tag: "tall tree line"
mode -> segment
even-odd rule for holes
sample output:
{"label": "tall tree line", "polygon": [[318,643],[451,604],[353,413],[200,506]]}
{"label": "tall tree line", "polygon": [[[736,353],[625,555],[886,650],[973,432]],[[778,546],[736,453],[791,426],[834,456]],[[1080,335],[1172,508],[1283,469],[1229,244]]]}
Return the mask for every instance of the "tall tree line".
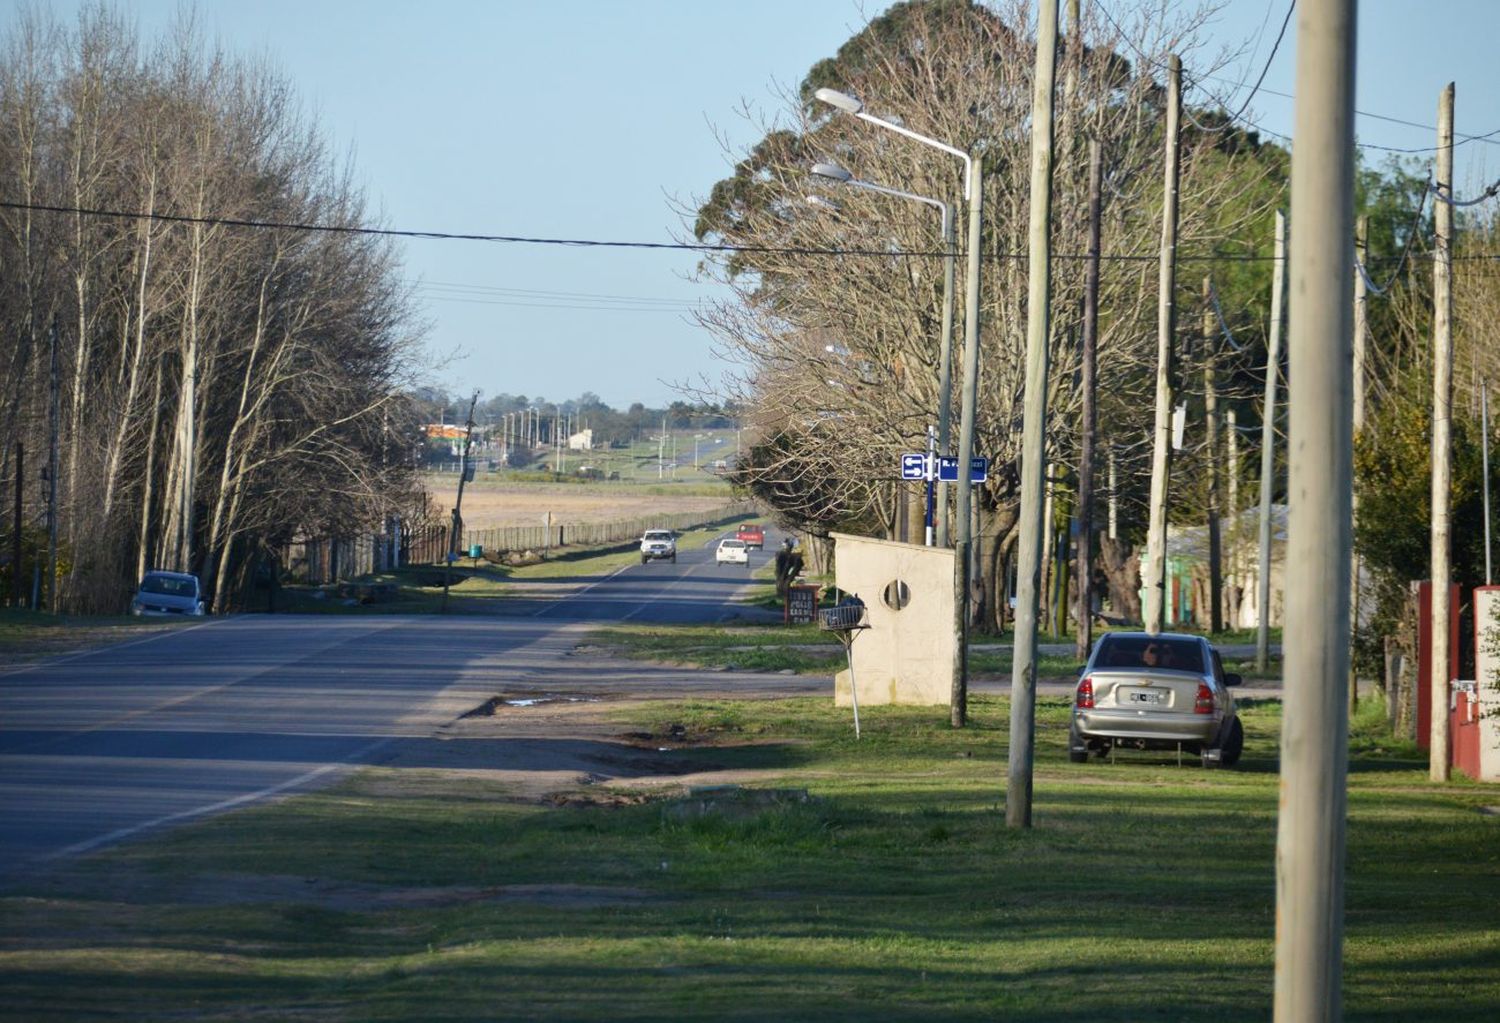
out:
{"label": "tall tree line", "polygon": [[[0,62],[0,349],[0,426],[7,493],[21,471],[27,579],[8,566],[12,593],[25,592],[40,556],[50,488],[38,485],[57,420],[57,580],[41,584],[55,609],[118,611],[138,574],[153,566],[199,573],[223,608],[256,567],[292,536],[368,528],[411,494],[413,415],[406,399],[421,329],[389,242],[356,230],[372,223],[349,167],[331,157],[319,128],[302,114],[287,79],[263,62],[241,60],[204,44],[188,14],[163,38],[145,46],[117,13],[99,5],[65,26],[42,12],[22,12],[6,28]],[[242,226],[246,223],[319,224],[335,231]]]}
{"label": "tall tree line", "polygon": [[[738,476],[789,521],[816,535],[836,528],[896,533],[903,518],[911,521],[915,491],[895,480],[901,452],[925,450],[925,429],[937,420],[942,276],[937,216],[926,208],[853,187],[827,193],[839,211],[808,204],[810,164],[830,160],[868,181],[959,204],[959,163],[813,101],[823,85],[858,96],[872,113],[975,155],[983,163],[984,211],[980,379],[975,451],[991,459],[990,479],[975,494],[986,625],[1000,624],[1003,568],[1018,530],[1020,424],[1023,383],[1032,80],[1035,47],[1032,4],[1023,0],[908,0],[877,16],[830,58],[813,67],[776,122],[691,214],[695,236],[747,247],[705,268],[736,291],[702,319],[741,370],[737,401],[752,412],[760,440]],[[1156,240],[1159,236],[1166,76],[1148,54],[1182,53],[1210,66],[1195,42],[1205,13],[1156,4],[1115,5],[1112,17],[1090,2],[1060,42],[1053,214],[1053,320],[1047,449],[1058,479],[1076,478],[1079,345],[1088,205],[1087,144],[1098,138],[1104,153],[1103,252],[1098,338],[1100,438],[1118,451],[1122,494],[1142,493],[1155,366]],[[1201,110],[1183,135],[1179,248],[1185,259],[1221,260],[1227,268],[1216,293],[1230,310],[1254,305],[1267,282],[1271,219],[1286,175],[1286,153]],[[1121,598],[1133,602],[1129,543],[1104,550]],[[1197,273],[1179,273],[1178,309],[1198,308]],[[1179,315],[1181,344],[1200,338],[1196,318]],[[1121,508],[1127,528],[1145,515],[1142,501]]]}

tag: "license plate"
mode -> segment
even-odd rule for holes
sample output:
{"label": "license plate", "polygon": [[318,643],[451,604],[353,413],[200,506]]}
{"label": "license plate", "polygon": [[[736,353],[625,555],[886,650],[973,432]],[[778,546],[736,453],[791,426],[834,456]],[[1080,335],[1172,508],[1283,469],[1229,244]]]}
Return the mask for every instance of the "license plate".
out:
{"label": "license plate", "polygon": [[1139,691],[1140,690],[1129,693],[1129,700],[1134,703],[1149,704],[1159,704],[1164,701],[1162,692],[1153,690]]}

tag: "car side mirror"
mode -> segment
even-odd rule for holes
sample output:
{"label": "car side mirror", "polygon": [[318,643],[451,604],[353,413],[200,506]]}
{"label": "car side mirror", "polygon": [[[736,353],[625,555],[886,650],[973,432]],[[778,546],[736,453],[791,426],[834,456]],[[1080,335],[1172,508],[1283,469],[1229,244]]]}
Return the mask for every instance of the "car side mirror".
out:
{"label": "car side mirror", "polygon": [[1225,684],[1229,687],[1236,687],[1243,685],[1243,677],[1237,673],[1226,673],[1225,678]]}

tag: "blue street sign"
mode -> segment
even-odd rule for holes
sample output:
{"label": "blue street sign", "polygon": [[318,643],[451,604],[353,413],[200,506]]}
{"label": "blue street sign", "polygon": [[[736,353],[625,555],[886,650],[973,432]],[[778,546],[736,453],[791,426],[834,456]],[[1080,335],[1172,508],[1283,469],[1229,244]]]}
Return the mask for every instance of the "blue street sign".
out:
{"label": "blue street sign", "polygon": [[904,453],[901,459],[901,478],[908,480],[920,480],[925,478],[925,462],[926,456],[920,453]]}
{"label": "blue street sign", "polygon": [[[954,457],[943,456],[938,459],[938,480],[944,482],[957,482],[959,477],[958,470],[958,459]],[[987,480],[988,458],[980,456],[971,457],[969,480],[971,484],[983,483]]]}

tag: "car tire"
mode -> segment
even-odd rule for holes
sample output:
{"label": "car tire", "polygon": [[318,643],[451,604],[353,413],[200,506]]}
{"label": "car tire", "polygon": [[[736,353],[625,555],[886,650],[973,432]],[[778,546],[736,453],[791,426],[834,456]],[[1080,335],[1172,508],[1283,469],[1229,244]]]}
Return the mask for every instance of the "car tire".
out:
{"label": "car tire", "polygon": [[1070,749],[1068,753],[1069,761],[1076,764],[1087,763],[1089,756],[1089,752],[1087,749],[1081,750],[1076,750]]}
{"label": "car tire", "polygon": [[1238,763],[1242,754],[1244,737],[1243,727],[1237,715],[1232,721],[1229,733],[1220,751],[1220,766],[1231,767]]}
{"label": "car tire", "polygon": [[674,552],[670,557],[670,561],[675,564],[677,560],[677,556]]}
{"label": "car tire", "polygon": [[646,556],[644,554],[641,558],[642,565],[647,564],[650,559]]}

